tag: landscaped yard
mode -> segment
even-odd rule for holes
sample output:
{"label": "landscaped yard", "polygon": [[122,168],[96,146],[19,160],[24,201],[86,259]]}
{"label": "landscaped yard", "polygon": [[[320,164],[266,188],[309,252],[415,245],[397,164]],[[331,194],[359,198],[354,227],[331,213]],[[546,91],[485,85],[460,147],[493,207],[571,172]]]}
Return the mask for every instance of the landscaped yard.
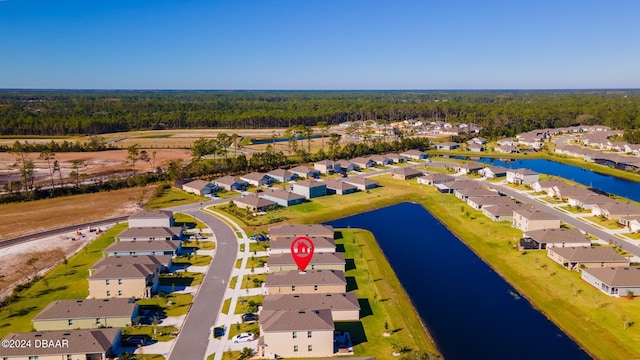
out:
{"label": "landscaped yard", "polygon": [[198,196],[172,187],[165,190],[162,195],[150,201],[145,205],[145,209],[151,210],[152,209],[159,209],[176,206],[195,203],[200,202],[208,201],[210,198]]}
{"label": "landscaped yard", "polygon": [[[248,258],[246,266],[247,269],[251,269],[251,268],[255,269],[260,268],[264,266],[264,262],[265,264],[269,258],[265,256],[261,257],[252,256]],[[235,268],[239,269],[241,265],[242,259],[237,259],[235,266]]]}
{"label": "landscaped yard", "polygon": [[563,206],[560,208],[575,214],[585,214],[590,213],[592,212],[588,209],[586,209],[574,206],[566,205],[567,206]]}
{"label": "landscaped yard", "polygon": [[160,286],[193,286],[200,285],[204,277],[204,273],[194,272],[175,272],[171,274],[160,274]]}
{"label": "landscaped yard", "polygon": [[[152,339],[160,342],[164,342],[172,340],[176,338],[175,334],[178,332],[178,328],[171,326],[160,326],[147,325],[143,326],[126,327],[122,329],[122,336],[137,335],[146,335]],[[170,335],[173,333],[175,335]]]}
{"label": "landscaped yard", "polygon": [[161,294],[148,299],[140,299],[135,302],[140,306],[155,306],[162,310],[166,316],[176,316],[185,315],[193,302],[193,295],[189,294],[172,293],[170,294]]}
{"label": "landscaped yard", "polygon": [[584,217],[584,219],[601,226],[606,228],[616,230],[621,229],[624,227],[616,220],[610,220],[602,217],[596,216],[591,216],[587,217]]}
{"label": "landscaped yard", "polygon": [[193,241],[183,241],[182,245],[182,249],[186,251],[189,251],[193,249],[206,250],[214,250],[216,247],[216,243],[213,241],[201,241],[195,240]]}
{"label": "landscaped yard", "polygon": [[205,266],[210,264],[212,259],[210,255],[196,255],[190,254],[188,255],[175,257],[172,261],[173,266],[181,266],[185,267],[194,266]]}
{"label": "landscaped yard", "polygon": [[241,289],[243,289],[256,288],[261,287],[262,283],[264,283],[266,278],[266,274],[257,274],[253,275],[248,275],[244,276],[242,280]]}
{"label": "landscaped yard", "polygon": [[234,314],[240,314],[257,312],[257,306],[262,305],[264,300],[264,295],[255,295],[257,296],[239,297],[238,302]]}

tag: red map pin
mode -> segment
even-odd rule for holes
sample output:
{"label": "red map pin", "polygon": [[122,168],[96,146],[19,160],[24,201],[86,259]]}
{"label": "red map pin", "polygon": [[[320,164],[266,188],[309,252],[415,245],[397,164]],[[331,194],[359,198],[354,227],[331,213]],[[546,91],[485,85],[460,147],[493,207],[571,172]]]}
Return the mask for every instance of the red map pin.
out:
{"label": "red map pin", "polygon": [[304,272],[311,260],[314,252],[314,247],[313,243],[311,239],[305,236],[299,236],[294,239],[291,245],[291,252],[292,256],[300,271]]}

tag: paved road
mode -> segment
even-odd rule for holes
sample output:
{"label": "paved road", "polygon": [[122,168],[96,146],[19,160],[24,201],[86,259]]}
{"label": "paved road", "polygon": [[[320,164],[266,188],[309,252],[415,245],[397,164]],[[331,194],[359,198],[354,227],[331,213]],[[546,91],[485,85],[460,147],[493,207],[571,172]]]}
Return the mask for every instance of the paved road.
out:
{"label": "paved road", "polygon": [[169,209],[170,211],[185,213],[195,217],[207,224],[214,232],[216,239],[216,252],[210,266],[196,295],[191,308],[187,316],[168,359],[173,360],[201,360],[205,358],[208,342],[211,335],[209,332],[215,321],[221,309],[229,279],[235,264],[238,247],[236,233],[225,223],[216,217],[200,211],[198,203]]}
{"label": "paved road", "polygon": [[577,219],[565,213],[551,207],[527,196],[519,192],[497,184],[486,183],[487,185],[507,195],[533,206],[539,210],[554,215],[561,219],[563,223],[569,224],[583,231],[621,248],[628,252],[633,254],[636,256],[640,256],[640,248],[635,245],[617,237],[606,231],[604,231]]}

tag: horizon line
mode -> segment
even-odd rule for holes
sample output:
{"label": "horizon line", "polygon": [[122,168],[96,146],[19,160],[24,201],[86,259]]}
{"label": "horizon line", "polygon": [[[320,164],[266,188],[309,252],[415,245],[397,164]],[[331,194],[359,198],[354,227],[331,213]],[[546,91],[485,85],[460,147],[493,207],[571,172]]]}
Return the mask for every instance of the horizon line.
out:
{"label": "horizon line", "polygon": [[443,88],[439,89],[395,88],[383,89],[385,88],[375,89],[274,89],[181,89],[177,88],[173,89],[169,88],[11,88],[0,88],[0,91],[130,91],[134,92],[151,91],[160,91],[175,92],[179,91],[224,92],[294,92],[368,92],[395,91],[427,91],[431,92],[438,91],[444,92],[445,91],[639,91],[640,87],[636,88],[626,88],[622,87],[618,88],[613,87],[593,88],[476,88]]}

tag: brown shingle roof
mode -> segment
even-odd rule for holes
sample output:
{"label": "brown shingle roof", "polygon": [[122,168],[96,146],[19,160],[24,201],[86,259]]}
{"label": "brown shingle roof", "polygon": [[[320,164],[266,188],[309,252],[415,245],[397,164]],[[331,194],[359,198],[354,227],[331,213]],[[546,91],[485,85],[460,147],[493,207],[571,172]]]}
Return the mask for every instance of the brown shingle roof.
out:
{"label": "brown shingle roof", "polygon": [[313,224],[303,225],[299,225],[282,225],[276,226],[269,228],[269,233],[273,236],[298,236],[302,235],[309,236],[324,236],[328,235],[333,236],[333,227],[329,225]]}
{"label": "brown shingle roof", "polygon": [[[278,237],[275,239],[272,238],[270,245],[271,249],[282,250],[280,249],[289,250],[291,246],[296,237]],[[313,244],[316,249],[323,248],[335,248],[335,241],[333,238],[329,238],[320,236],[311,236],[309,237]]]}
{"label": "brown shingle roof", "polygon": [[524,235],[533,239],[540,243],[584,243],[589,241],[579,230],[575,229],[569,229],[560,228],[556,229],[545,229],[539,230],[527,231]]}
{"label": "brown shingle roof", "polygon": [[588,268],[582,270],[598,279],[602,282],[610,286],[623,287],[623,286],[634,287],[640,286],[640,267],[625,267],[620,266],[616,267]]}
{"label": "brown shingle roof", "polygon": [[560,248],[556,247],[549,249],[549,252],[554,252],[569,261],[580,262],[629,262],[628,259],[618,254],[613,247],[595,246],[597,247],[566,247]]}
{"label": "brown shingle roof", "polygon": [[520,208],[514,209],[514,213],[522,216],[530,220],[557,220],[558,218],[554,215],[534,209],[527,207]]}
{"label": "brown shingle roof", "polygon": [[172,212],[171,211],[161,210],[141,210],[130,216],[129,215],[129,219],[138,219],[159,218],[167,219],[172,216]]}
{"label": "brown shingle roof", "polygon": [[346,279],[343,271],[329,270],[307,270],[304,274],[296,270],[273,273],[266,276],[265,285],[268,287],[276,286],[315,285],[346,285]]}
{"label": "brown shingle roof", "polygon": [[150,241],[123,241],[117,242],[111,245],[105,249],[105,252],[124,252],[147,251],[176,251],[179,246],[179,241],[169,240],[156,240]]}
{"label": "brown shingle roof", "polygon": [[335,329],[331,312],[329,309],[321,309],[319,310],[277,311],[267,312],[261,314],[261,327],[264,332],[302,331],[316,331],[329,330],[333,331]]}
{"label": "brown shingle roof", "polygon": [[156,227],[135,227],[126,229],[116,236],[116,238],[151,238],[151,237],[164,239],[179,236],[181,228],[177,227],[176,228]]}
{"label": "brown shingle roof", "polygon": [[338,179],[326,179],[325,183],[328,189],[331,189],[344,191],[349,190],[353,190],[357,189],[357,187],[351,184],[349,184],[345,182]]}
{"label": "brown shingle roof", "polygon": [[[317,253],[313,254],[311,262],[309,263],[309,267],[312,265],[329,265],[333,264],[344,265],[345,263],[344,255],[341,253]],[[268,257],[268,262],[269,266],[294,265],[295,263],[291,254],[273,254]]]}
{"label": "brown shingle roof", "polygon": [[93,265],[90,269],[97,269],[103,266],[111,265],[126,264],[142,264],[167,266],[172,257],[168,255],[158,255],[154,256],[148,255],[126,255],[124,256],[111,256],[105,257],[100,260]]}
{"label": "brown shingle roof", "polygon": [[111,298],[109,299],[93,299],[71,300],[61,300],[52,302],[36,316],[32,320],[48,320],[69,319],[102,318],[125,317],[131,317],[137,304],[132,299],[122,298]]}
{"label": "brown shingle roof", "polygon": [[257,195],[251,195],[241,198],[236,198],[232,201],[242,204],[257,208],[261,208],[271,206],[277,205],[277,203],[273,201],[260,197]]}
{"label": "brown shingle roof", "polygon": [[127,279],[134,279],[145,278],[149,275],[154,274],[161,267],[160,265],[142,264],[119,264],[115,265],[109,265],[99,268],[90,278],[90,280],[101,279],[112,279],[116,278]]}
{"label": "brown shingle roof", "polygon": [[2,356],[14,357],[21,356],[25,357],[30,356],[37,356],[91,353],[106,353],[111,346],[113,341],[119,333],[121,329],[113,328],[104,328],[106,329],[66,330],[44,331],[21,333],[12,333],[5,336],[4,340],[11,340],[23,343],[29,342],[34,345],[37,340],[67,340],[68,346],[36,347],[37,346],[25,347],[6,347],[2,348]]}
{"label": "brown shingle roof", "polygon": [[268,295],[264,297],[263,306],[263,311],[299,310],[312,310],[321,309],[344,310],[361,310],[355,293],[351,292],[349,293],[317,294],[275,295]]}

